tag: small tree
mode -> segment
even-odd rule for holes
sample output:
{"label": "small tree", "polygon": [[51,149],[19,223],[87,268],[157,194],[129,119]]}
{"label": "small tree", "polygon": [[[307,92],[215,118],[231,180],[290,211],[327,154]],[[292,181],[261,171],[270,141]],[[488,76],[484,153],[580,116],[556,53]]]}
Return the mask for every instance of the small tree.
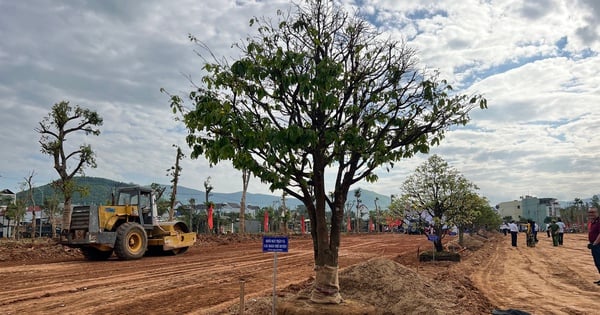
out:
{"label": "small tree", "polygon": [[17,239],[21,237],[20,232],[22,232],[21,227],[21,223],[24,219],[26,211],[26,204],[25,200],[18,198],[15,203],[8,204],[5,216],[6,216],[15,221],[15,227],[12,231],[12,238]]}
{"label": "small tree", "polygon": [[[458,228],[459,240],[460,245],[464,246],[464,233],[467,228],[474,229],[482,225],[490,222],[485,220],[490,218],[481,215],[488,212],[484,211],[490,207],[486,199],[481,197],[467,187],[465,187],[464,194],[456,196],[455,208],[451,208],[444,214],[447,219],[445,223],[449,226],[455,226]],[[470,184],[467,182],[461,182],[463,183]]]}
{"label": "small tree", "polygon": [[162,199],[164,193],[166,189],[166,187],[161,185],[157,183],[152,183],[150,186],[153,191],[155,192],[157,201]]}
{"label": "small tree", "polygon": [[51,196],[45,198],[44,202],[44,206],[45,210],[44,211],[52,227],[52,237],[56,239],[56,228],[60,221],[60,214],[59,201],[57,196],[54,194]]}
{"label": "small tree", "polygon": [[156,195],[155,197],[156,199],[158,216],[162,216],[163,215],[169,211],[170,204],[171,202],[165,198],[163,198],[165,192],[167,187],[159,184],[157,183],[152,183],[150,186],[153,191],[154,191]]}
{"label": "small tree", "polygon": [[356,200],[356,220],[354,230],[355,233],[359,233],[360,231],[360,217],[361,219],[360,213],[359,213],[362,201],[360,198],[361,198],[361,189],[359,188],[354,191],[354,196]]}
{"label": "small tree", "polygon": [[192,219],[196,209],[196,203],[195,198],[190,198],[188,202],[190,210],[189,211],[189,228],[192,229]]}
{"label": "small tree", "polygon": [[[486,107],[486,101],[479,96],[451,95],[452,88],[435,73],[422,73],[416,63],[415,52],[402,42],[386,39],[357,15],[352,17],[331,1],[307,0],[304,5],[298,5],[296,14],[280,14],[280,20],[274,24],[270,19],[251,19],[250,25],[258,24],[258,34],[248,38],[247,42],[236,46],[241,51],[241,57],[232,63],[216,60],[203,66],[208,74],[202,79],[203,85],[188,95],[193,108],[186,108],[179,96],[171,96],[172,108],[183,115],[182,120],[188,128],[187,142],[193,150],[192,157],[204,156],[212,163],[230,159],[236,169],[248,169],[252,174],[270,185],[271,190],[281,190],[303,202],[309,213],[315,260],[316,279],[310,300],[319,303],[340,303],[338,275],[338,255],[344,207],[351,186],[363,180],[374,181],[378,178],[373,171],[383,165],[392,168],[395,162],[429,150],[430,146],[439,144],[449,126],[468,123],[468,112],[477,106]],[[333,187],[326,187],[326,170],[332,168]]]}
{"label": "small tree", "polygon": [[473,222],[473,229],[475,230],[484,229],[488,231],[497,229],[498,226],[502,223],[502,219],[498,213],[489,205],[487,199],[480,197],[479,199],[480,201],[477,206],[479,210],[478,211],[479,213]]}
{"label": "small tree", "polygon": [[[210,183],[211,177],[209,176],[204,182],[203,184],[205,189],[205,205],[207,209],[207,220],[211,220],[213,219],[208,216],[214,216],[214,213],[209,213],[208,211],[211,207],[214,208],[214,203],[209,200],[211,193],[214,188]],[[213,223],[213,227],[215,234],[218,234],[218,224]],[[208,233],[210,233],[214,231],[210,231],[210,228],[207,224]]]}
{"label": "small tree", "polygon": [[246,198],[247,192],[250,176],[251,174],[249,170],[243,168],[242,173],[242,179],[243,187],[241,201],[240,205],[239,224],[239,230],[240,234],[244,234],[245,232],[245,218],[246,202]]}
{"label": "small tree", "polygon": [[427,161],[417,168],[413,174],[406,179],[401,188],[402,192],[402,198],[411,208],[425,212],[431,219],[434,232],[438,239],[434,241],[436,251],[443,251],[442,240],[444,236],[443,227],[455,224],[463,225],[471,222],[477,214],[473,208],[469,204],[468,199],[473,190],[478,188],[464,178],[458,171],[450,167],[442,158],[437,155],[433,155]]}
{"label": "small tree", "polygon": [[170,198],[169,221],[175,220],[174,219],[175,206],[177,191],[177,187],[180,174],[182,169],[180,165],[180,160],[185,156],[182,152],[180,147],[174,145],[176,148],[176,158],[175,165],[166,171],[170,172],[167,175],[172,177],[171,181],[172,185],[172,190]]}
{"label": "small tree", "polygon": [[[90,145],[83,144],[73,151],[69,153],[65,147],[67,138],[70,135],[77,132],[83,132],[87,135],[99,135],[101,130],[94,128],[102,125],[103,119],[94,111],[83,108],[78,105],[74,107],[70,106],[68,101],[63,101],[54,105],[50,113],[39,123],[39,127],[35,129],[41,136],[39,142],[41,146],[41,152],[49,155],[53,157],[54,167],[60,178],[53,182],[53,186],[61,191],[64,197],[64,206],[62,224],[63,230],[69,230],[71,219],[71,204],[73,193],[77,190],[73,178],[77,174],[83,174],[85,167],[96,167],[95,155]],[[70,161],[74,161],[74,165],[70,165]]]}
{"label": "small tree", "polygon": [[[25,183],[24,183],[27,187],[27,198],[32,208],[32,222],[31,226],[32,230],[32,238],[35,238],[36,224],[36,211],[35,213],[36,205],[35,200],[33,194],[34,189],[33,178],[35,175],[35,171],[32,171],[28,176],[23,179],[25,179]],[[40,219],[40,223],[41,225],[41,221]]]}

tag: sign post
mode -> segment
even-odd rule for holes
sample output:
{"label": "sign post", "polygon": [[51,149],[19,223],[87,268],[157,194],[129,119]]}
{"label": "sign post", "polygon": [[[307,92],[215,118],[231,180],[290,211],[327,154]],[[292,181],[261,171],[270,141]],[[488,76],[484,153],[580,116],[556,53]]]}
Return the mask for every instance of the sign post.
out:
{"label": "sign post", "polygon": [[288,252],[288,236],[263,236],[262,242],[263,248],[263,252],[274,252],[274,258],[273,269],[274,267],[273,276],[273,299],[272,314],[275,315],[276,313],[276,282],[277,260],[277,254],[280,252]]}

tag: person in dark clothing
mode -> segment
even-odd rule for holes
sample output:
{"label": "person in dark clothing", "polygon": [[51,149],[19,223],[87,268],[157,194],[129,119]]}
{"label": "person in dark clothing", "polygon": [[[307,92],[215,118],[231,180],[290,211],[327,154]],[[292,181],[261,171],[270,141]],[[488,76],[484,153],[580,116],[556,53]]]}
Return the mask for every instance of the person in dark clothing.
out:
{"label": "person in dark clothing", "polygon": [[559,226],[557,225],[555,220],[552,220],[550,226],[549,224],[549,229],[552,236],[552,238],[553,246],[557,246],[559,245],[558,240],[558,234]]}
{"label": "person in dark clothing", "polygon": [[535,247],[534,228],[533,221],[528,219],[527,224],[526,239],[526,243],[528,247]]}

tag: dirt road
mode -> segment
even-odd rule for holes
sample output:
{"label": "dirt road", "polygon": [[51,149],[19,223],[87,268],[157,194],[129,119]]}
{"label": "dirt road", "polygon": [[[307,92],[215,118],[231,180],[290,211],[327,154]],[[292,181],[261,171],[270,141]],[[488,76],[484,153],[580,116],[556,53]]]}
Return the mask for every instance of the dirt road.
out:
{"label": "dirt road", "polygon": [[598,272],[594,266],[590,252],[587,248],[587,234],[565,234],[563,246],[554,247],[550,239],[544,234],[538,235],[539,242],[534,248],[526,247],[524,234],[520,233],[517,248],[510,246],[510,236],[495,244],[481,253],[482,257],[478,268],[474,268],[471,278],[481,291],[498,307],[506,309],[510,308],[523,310],[535,314],[600,314],[600,286],[592,282],[600,279]]}
{"label": "dirt road", "polygon": [[[57,254],[32,245],[14,248],[0,242],[0,314],[236,314],[230,308],[240,301],[240,279],[245,281],[246,314],[270,314],[270,299],[273,283],[273,254],[263,253],[260,237],[240,240],[234,237],[200,242],[183,255],[171,257],[148,257],[135,261],[88,262],[79,256]],[[544,234],[535,248],[526,248],[523,234],[519,234],[519,248],[510,247],[510,239],[496,233],[488,239],[478,238],[478,250],[462,249],[463,259],[460,263],[449,262],[417,263],[416,251],[431,250],[431,244],[425,237],[394,234],[343,236],[340,252],[340,273],[377,258],[387,258],[401,263],[404,269],[390,268],[383,277],[376,274],[381,268],[381,260],[353,281],[343,283],[344,296],[377,306],[380,314],[389,314],[391,305],[416,305],[444,305],[434,311],[428,306],[426,314],[490,314],[493,309],[518,309],[534,314],[600,314],[600,286],[592,283],[600,278],[592,262],[585,234],[566,234],[563,247],[553,247]],[[302,289],[314,275],[312,243],[309,237],[289,239],[289,253],[278,254],[277,287],[282,292],[294,287]],[[251,306],[251,301],[263,302],[258,306]],[[373,279],[386,279],[375,284]]]}
{"label": "dirt road", "polygon": [[[103,262],[89,262],[82,259],[50,263],[39,261],[25,261],[13,266],[0,266],[0,276],[2,287],[0,297],[0,314],[204,314],[219,311],[231,304],[239,302],[241,278],[245,281],[246,299],[271,294],[273,285],[273,254],[262,252],[262,243],[260,239],[238,242],[225,240],[220,244],[215,243],[205,244],[201,242],[183,255],[171,257],[148,257],[135,261],[125,261],[111,260]],[[341,268],[367,260],[373,257],[394,257],[404,252],[415,251],[419,246],[430,248],[431,244],[424,237],[393,234],[381,235],[343,236],[339,262]],[[314,275],[312,241],[307,237],[302,239],[289,239],[289,253],[278,254],[277,287],[282,287],[301,282]]]}

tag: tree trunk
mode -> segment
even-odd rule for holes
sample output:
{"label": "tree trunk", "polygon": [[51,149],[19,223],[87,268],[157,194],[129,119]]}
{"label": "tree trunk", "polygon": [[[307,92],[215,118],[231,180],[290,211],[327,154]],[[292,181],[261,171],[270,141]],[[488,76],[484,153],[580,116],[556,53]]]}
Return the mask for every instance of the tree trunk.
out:
{"label": "tree trunk", "polygon": [[69,196],[70,197],[65,196],[65,197],[62,222],[62,231],[66,230],[66,231],[70,230],[71,216],[71,197]]}
{"label": "tree trunk", "polygon": [[[341,197],[342,192],[335,192],[334,199],[336,204],[333,210],[331,222],[331,229],[329,234],[325,215],[326,199],[324,183],[324,178],[315,174],[317,179],[315,183],[314,191],[315,195],[315,207],[313,213],[309,212],[311,219],[313,242],[316,246],[315,269],[316,273],[315,282],[311,294],[311,301],[315,303],[328,304],[340,304],[343,300],[339,292],[340,291],[338,273],[338,254],[340,242],[340,228],[343,217],[343,205],[345,202],[345,198]],[[312,222],[314,216],[316,225]]]}

